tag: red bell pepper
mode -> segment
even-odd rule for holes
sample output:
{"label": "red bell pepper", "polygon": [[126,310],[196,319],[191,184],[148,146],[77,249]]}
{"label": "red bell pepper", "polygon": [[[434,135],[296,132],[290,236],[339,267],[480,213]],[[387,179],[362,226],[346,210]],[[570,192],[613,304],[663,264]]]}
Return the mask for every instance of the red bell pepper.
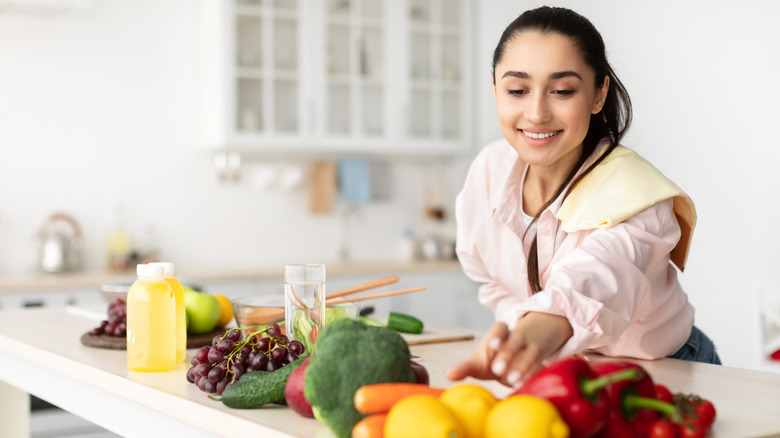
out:
{"label": "red bell pepper", "polygon": [[566,358],[545,367],[528,380],[511,395],[522,394],[531,395],[549,400],[555,406],[570,429],[570,438],[584,438],[596,436],[603,428],[608,417],[609,409],[609,404],[605,387],[616,381],[631,379],[639,377],[640,371],[633,369],[627,369],[605,376],[598,376],[585,360],[577,358]]}
{"label": "red bell pepper", "polygon": [[607,423],[600,436],[604,438],[616,438],[633,437],[642,438],[647,437],[650,429],[651,423],[659,417],[659,412],[667,414],[672,418],[679,418],[679,414],[673,404],[659,400],[656,396],[657,389],[652,380],[649,374],[640,366],[631,362],[619,361],[595,362],[591,367],[599,375],[611,375],[622,370],[635,370],[641,377],[631,381],[617,381],[607,386],[606,390],[610,403],[610,411],[608,416]]}

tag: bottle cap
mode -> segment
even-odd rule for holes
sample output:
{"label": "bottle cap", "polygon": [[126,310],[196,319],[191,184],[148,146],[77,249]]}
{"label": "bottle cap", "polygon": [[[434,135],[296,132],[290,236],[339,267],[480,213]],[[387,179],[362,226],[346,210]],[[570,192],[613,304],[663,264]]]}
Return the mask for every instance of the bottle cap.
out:
{"label": "bottle cap", "polygon": [[174,263],[170,262],[152,262],[154,263],[149,263],[149,265],[154,265],[161,266],[165,275],[171,276],[175,276],[175,267]]}
{"label": "bottle cap", "polygon": [[163,277],[164,273],[163,267],[153,264],[137,264],[137,274],[139,278],[142,277],[148,278],[155,277]]}

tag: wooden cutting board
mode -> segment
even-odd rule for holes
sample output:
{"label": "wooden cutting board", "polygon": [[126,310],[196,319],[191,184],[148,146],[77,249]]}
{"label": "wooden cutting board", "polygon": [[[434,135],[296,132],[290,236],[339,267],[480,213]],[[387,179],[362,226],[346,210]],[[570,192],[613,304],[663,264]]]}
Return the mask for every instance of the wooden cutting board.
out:
{"label": "wooden cutting board", "polygon": [[[81,335],[81,344],[91,347],[122,350],[126,350],[126,338],[106,335],[92,335],[90,331]],[[187,334],[187,348],[199,348],[203,346],[211,345],[212,340],[214,336],[224,334],[228,328],[220,328],[204,334]]]}

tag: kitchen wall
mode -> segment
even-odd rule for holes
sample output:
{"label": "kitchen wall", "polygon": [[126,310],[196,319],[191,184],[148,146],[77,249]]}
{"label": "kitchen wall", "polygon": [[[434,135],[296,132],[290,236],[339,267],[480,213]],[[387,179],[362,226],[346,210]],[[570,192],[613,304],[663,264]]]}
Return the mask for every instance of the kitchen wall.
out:
{"label": "kitchen wall", "polygon": [[[343,204],[338,204],[333,214],[309,215],[305,189],[261,191],[253,188],[247,173],[241,183],[219,184],[211,155],[198,147],[196,139],[193,2],[187,0],[153,1],[99,0],[90,9],[53,14],[0,13],[0,240],[0,273],[34,269],[38,252],[31,241],[52,210],[63,210],[74,214],[86,233],[85,257],[88,269],[105,266],[106,237],[115,225],[118,208],[128,231],[140,241],[153,240],[167,259],[189,272],[226,269],[242,270],[297,261],[337,261],[342,240]],[[424,218],[425,186],[433,183],[427,175],[442,174],[443,199],[451,206],[461,174],[439,164],[399,161],[393,165],[393,200],[365,205],[350,225],[351,258],[358,261],[398,259],[405,227],[420,234],[437,233],[450,237],[455,236],[452,217],[438,224]]]}
{"label": "kitchen wall", "polygon": [[[150,228],[163,255],[187,271],[259,268],[301,259],[336,262],[342,229],[340,215],[307,215],[305,191],[255,190],[246,180],[234,185],[218,183],[210,154],[198,148],[195,136],[193,20],[191,1],[99,0],[89,10],[50,14],[0,14],[0,275],[34,269],[37,254],[31,240],[46,217],[55,209],[73,213],[86,231],[86,264],[93,269],[104,268],[106,239],[120,205],[127,228],[140,237]],[[780,114],[773,73],[779,71],[776,45],[780,32],[773,23],[780,15],[780,6],[772,1],[715,2],[630,2],[570,0],[551,3],[572,7],[591,19],[604,36],[613,66],[633,97],[635,120],[625,144],[638,150],[693,197],[700,217],[686,271],[681,278],[697,311],[695,322],[717,342],[725,363],[736,366],[755,366],[755,313],[750,304],[751,286],[759,277],[771,276],[780,257],[780,236],[774,231],[774,219],[780,216],[780,202],[775,194],[780,156],[774,124]],[[404,227],[412,226],[420,233],[454,233],[451,217],[443,224],[434,224],[423,217],[425,175],[431,173],[431,166],[397,159],[393,162],[394,200],[366,205],[352,229],[352,256],[360,261],[396,259]],[[489,80],[491,52],[503,28],[519,11],[542,3],[494,0],[479,2],[475,45],[477,89],[475,149],[499,135]],[[471,157],[442,163],[444,193],[449,213]]]}

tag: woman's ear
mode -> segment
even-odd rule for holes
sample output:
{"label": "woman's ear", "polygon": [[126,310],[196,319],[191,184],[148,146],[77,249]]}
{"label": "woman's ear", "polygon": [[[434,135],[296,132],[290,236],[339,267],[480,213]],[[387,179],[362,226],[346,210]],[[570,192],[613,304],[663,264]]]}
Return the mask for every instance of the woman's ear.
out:
{"label": "woman's ear", "polygon": [[604,80],[601,87],[597,89],[592,110],[592,114],[598,114],[602,109],[608,94],[609,88],[610,80],[609,76],[605,76]]}

